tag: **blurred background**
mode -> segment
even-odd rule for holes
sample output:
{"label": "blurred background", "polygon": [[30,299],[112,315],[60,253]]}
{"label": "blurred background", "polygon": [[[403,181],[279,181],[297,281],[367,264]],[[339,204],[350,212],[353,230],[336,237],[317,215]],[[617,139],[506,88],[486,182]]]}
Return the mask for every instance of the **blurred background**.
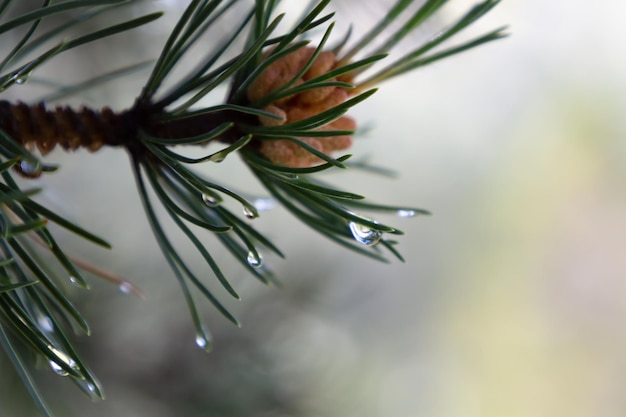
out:
{"label": "blurred background", "polygon": [[[314,234],[277,206],[254,221],[287,255],[287,260],[266,259],[284,287],[265,287],[244,272],[215,241],[214,252],[244,300],[228,304],[244,325],[235,329],[208,306],[202,311],[216,341],[210,355],[195,347],[193,327],[180,290],[153,239],[138,198],[126,155],[120,150],[103,150],[95,154],[54,152],[46,160],[60,163],[63,169],[36,182],[46,190],[38,199],[109,240],[115,248],[110,253],[58,232],[68,250],[130,279],[146,292],[145,300],[122,294],[113,286],[93,278],[92,292],[68,288],[94,329],[91,337],[78,337],[78,345],[105,387],[107,401],[93,403],[45,366],[35,373],[47,398],[59,416],[89,416],[434,417],[562,417],[623,416],[626,412],[626,325],[626,255],[626,117],[626,65],[623,20],[626,4],[604,0],[504,1],[469,31],[475,35],[508,23],[512,36],[383,84],[377,94],[351,112],[368,131],[357,138],[353,152],[399,173],[394,180],[354,171],[329,179],[376,202],[423,207],[434,215],[410,219],[381,217],[406,232],[399,247],[407,262],[384,265],[353,254]],[[134,16],[147,11],[164,10],[169,14],[157,23],[93,47],[72,51],[45,68],[65,85],[121,66],[155,57],[186,1],[145,1],[124,10]],[[63,102],[128,108],[146,76],[144,71]],[[6,358],[0,355],[0,416],[37,416]],[[351,22],[358,34],[371,26],[391,2],[356,2],[337,0],[338,37]],[[202,168],[207,175],[257,195],[263,191],[235,158]],[[475,2],[453,0],[443,13],[414,36],[415,44],[428,37]],[[47,90],[33,83],[11,89],[3,98],[33,101]]]}

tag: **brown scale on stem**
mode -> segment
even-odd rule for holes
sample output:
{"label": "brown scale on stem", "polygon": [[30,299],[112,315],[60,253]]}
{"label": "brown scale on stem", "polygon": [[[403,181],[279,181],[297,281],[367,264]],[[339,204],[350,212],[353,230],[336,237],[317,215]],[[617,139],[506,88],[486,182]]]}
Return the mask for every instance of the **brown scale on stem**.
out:
{"label": "brown scale on stem", "polygon": [[[66,106],[58,106],[53,109],[47,109],[44,103],[29,105],[20,102],[15,104],[7,101],[0,101],[0,130],[31,152],[37,150],[43,155],[50,153],[58,145],[66,151],[74,151],[80,148],[85,148],[94,153],[103,146],[123,146],[134,152],[145,151],[137,139],[137,132],[141,129],[154,136],[175,139],[203,134],[227,121],[243,122],[248,121],[240,115],[229,111],[210,113],[191,118],[158,123],[151,109],[134,108],[120,112],[115,112],[107,107],[97,111],[86,107],[75,110]],[[232,129],[223,134],[220,140],[230,143],[240,137]],[[36,177],[41,174],[24,172],[16,165],[18,172],[27,177]]]}
{"label": "brown scale on stem", "polygon": [[118,146],[127,143],[134,130],[132,121],[127,116],[127,112],[117,113],[106,107],[98,111],[84,107],[78,110],[59,106],[52,110],[46,109],[44,102],[31,105],[21,103],[13,104],[6,101],[0,101],[0,128],[8,135],[29,150],[37,149],[42,155],[46,155],[58,145],[67,150],[74,150],[83,147],[91,151],[96,151],[105,145]]}
{"label": "brown scale on stem", "polygon": [[[264,110],[279,116],[284,120],[279,120],[267,117],[259,117],[259,122],[265,126],[276,126],[295,122],[315,116],[344,102],[350,94],[348,89],[341,87],[322,87],[301,92],[294,95],[282,98],[264,107]],[[311,47],[303,47],[269,65],[249,86],[247,92],[248,99],[252,102],[259,100],[276,90],[291,82],[305,66],[316,50]],[[273,163],[291,167],[307,167],[322,162],[320,158],[295,143],[285,140],[266,140],[261,142],[259,152]],[[299,140],[328,155],[334,151],[347,149],[352,145],[352,139],[349,135],[323,137],[300,137]],[[301,79],[294,80],[292,86],[296,86],[306,81],[327,73],[336,68],[338,61],[334,53],[324,50],[314,60]],[[356,130],[356,124],[352,118],[344,116],[317,130]],[[350,76],[345,76],[339,81],[351,82]],[[337,81],[333,78],[327,81]]]}

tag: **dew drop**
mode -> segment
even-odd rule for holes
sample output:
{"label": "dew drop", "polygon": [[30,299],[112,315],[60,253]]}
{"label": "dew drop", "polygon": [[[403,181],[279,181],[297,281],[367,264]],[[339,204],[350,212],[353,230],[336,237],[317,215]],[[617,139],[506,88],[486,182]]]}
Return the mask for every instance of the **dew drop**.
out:
{"label": "dew drop", "polygon": [[258,214],[249,207],[248,206],[244,206],[243,209],[243,213],[247,219],[254,219],[258,217]]}
{"label": "dew drop", "polygon": [[89,287],[89,285],[83,281],[79,280],[79,279],[72,275],[70,275],[70,282],[75,286],[79,288],[88,289]]}
{"label": "dew drop", "polygon": [[130,283],[126,281],[124,281],[120,283],[118,287],[119,291],[124,294],[130,294],[133,290],[133,285]]}
{"label": "dew drop", "polygon": [[40,315],[37,320],[40,327],[43,331],[47,332],[51,332],[54,330],[54,326],[52,321],[50,317],[44,315]]}
{"label": "dew drop", "polygon": [[54,372],[59,375],[62,376],[67,376],[68,374],[68,372],[63,369],[59,364],[52,360],[50,360],[49,363],[50,366],[53,371]]}
{"label": "dew drop", "polygon": [[98,382],[94,380],[93,382],[83,380],[81,381],[76,381],[81,387],[89,397],[92,401],[104,399],[104,394]]}
{"label": "dew drop", "polygon": [[211,337],[209,332],[204,328],[203,328],[196,333],[195,344],[200,348],[208,352],[212,349]]}
{"label": "dew drop", "polygon": [[256,268],[260,268],[262,265],[262,258],[260,254],[252,251],[250,251],[247,256],[247,262],[251,267]]}
{"label": "dew drop", "polygon": [[30,77],[30,73],[29,72],[27,73],[17,74],[13,77],[15,77],[15,83],[19,85],[23,85],[27,83]]}
{"label": "dew drop", "polygon": [[20,168],[23,173],[27,175],[31,175],[35,176],[41,173],[42,172],[41,165],[40,163],[36,161],[32,161],[22,160],[20,163]]}
{"label": "dew drop", "polygon": [[408,209],[402,209],[397,211],[397,216],[403,218],[411,218],[416,216],[417,214],[418,213],[414,210]]}
{"label": "dew drop", "polygon": [[89,393],[92,398],[97,398],[96,386],[92,383],[88,382],[90,383],[87,383],[86,387]]}
{"label": "dew drop", "polygon": [[205,204],[210,207],[214,207],[218,205],[219,205],[220,201],[214,196],[202,193],[202,199]]}
{"label": "dew drop", "polygon": [[205,336],[201,335],[197,335],[195,339],[195,342],[198,347],[202,349],[204,349],[207,347],[208,343],[208,342]]}
{"label": "dew drop", "polygon": [[[78,367],[74,360],[66,354],[51,346],[47,347],[53,352],[54,352],[58,359],[62,360],[68,366],[73,369],[78,369]],[[68,372],[57,362],[53,360],[49,360],[49,365],[53,371],[57,374],[61,376],[67,376]]]}
{"label": "dew drop", "polygon": [[276,200],[272,198],[259,198],[253,201],[253,203],[254,207],[259,211],[268,211],[274,209],[276,205]]}
{"label": "dew drop", "polygon": [[370,246],[374,245],[380,241],[382,237],[382,232],[377,230],[373,230],[368,227],[358,223],[350,222],[349,227],[352,234],[356,241],[364,245]]}

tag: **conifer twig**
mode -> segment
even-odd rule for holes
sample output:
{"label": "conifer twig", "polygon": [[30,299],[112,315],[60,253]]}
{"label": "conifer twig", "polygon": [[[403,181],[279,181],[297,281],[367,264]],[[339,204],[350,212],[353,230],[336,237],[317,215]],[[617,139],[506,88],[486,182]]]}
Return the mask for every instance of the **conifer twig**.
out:
{"label": "conifer twig", "polygon": [[[375,94],[378,83],[506,36],[503,27],[453,46],[443,46],[497,5],[499,0],[482,0],[449,27],[399,58],[389,58],[397,45],[443,7],[445,0],[397,0],[382,20],[359,40],[344,36],[333,49],[326,47],[333,37],[334,14],[326,12],[331,0],[314,1],[292,28],[282,32],[282,17],[276,0],[256,0],[242,13],[237,0],[191,0],[167,39],[135,101],[127,110],[60,107],[50,108],[44,103],[16,103],[0,100],[0,344],[16,368],[42,414],[51,415],[22,357],[26,348],[48,361],[51,370],[72,380],[91,398],[104,398],[103,390],[65,333],[71,327],[90,333],[89,325],[64,291],[63,282],[85,288],[89,286],[81,268],[118,284],[121,290],[142,293],[125,279],[95,267],[64,252],[46,226],[50,221],[99,246],[111,247],[106,241],[33,200],[37,189],[23,190],[14,179],[14,173],[32,179],[56,170],[33,153],[45,155],[57,146],[69,151],[83,147],[95,152],[104,146],[126,150],[129,155],[137,189],[155,239],[181,287],[195,330],[197,346],[208,351],[212,346],[211,336],[196,303],[196,291],[224,317],[239,327],[239,322],[221,300],[220,292],[240,298],[201,236],[212,234],[250,274],[265,284],[278,282],[264,262],[264,256],[284,257],[283,252],[250,222],[261,216],[253,200],[243,193],[194,171],[193,166],[221,162],[237,154],[270,196],[303,223],[335,243],[376,260],[389,263],[389,256],[405,261],[396,247],[401,230],[371,217],[373,212],[394,213],[402,219],[429,214],[426,210],[406,206],[372,203],[359,193],[338,188],[318,178],[322,172],[341,172],[353,167],[382,171],[361,162],[353,163],[346,152],[359,123],[348,114],[352,108]],[[82,23],[123,7],[125,0],[76,0],[54,3],[49,0],[17,17],[7,18],[11,0],[0,1],[0,36],[18,27],[26,30],[0,61],[0,92],[28,81],[33,73],[64,52],[151,23],[163,14],[156,12],[65,39],[57,39]],[[188,240],[222,288],[212,289],[190,265],[174,242],[164,220],[170,220]],[[61,273],[56,273],[22,238],[25,234],[51,254]],[[201,41],[209,44],[195,68],[185,71],[182,63]],[[110,79],[107,74],[84,83],[59,90],[60,94],[82,90]],[[219,22],[229,14],[240,20],[224,38]],[[51,27],[41,24],[70,12],[81,12],[71,19]],[[313,45],[308,37],[315,28],[323,28],[322,40]],[[190,147],[201,150],[201,157],[188,157],[184,151]],[[241,207],[239,214],[226,206],[225,199]],[[215,95],[228,91],[222,102],[213,106]],[[132,65],[112,73],[119,75],[134,69]],[[381,40],[378,47],[368,48],[373,39]],[[388,30],[398,21],[404,21],[396,31]]]}

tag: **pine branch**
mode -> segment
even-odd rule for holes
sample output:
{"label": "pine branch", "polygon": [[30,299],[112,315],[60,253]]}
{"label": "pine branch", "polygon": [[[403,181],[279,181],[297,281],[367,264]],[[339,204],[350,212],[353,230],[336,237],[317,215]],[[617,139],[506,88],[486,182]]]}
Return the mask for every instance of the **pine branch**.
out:
{"label": "pine branch", "polygon": [[[283,15],[277,13],[277,1],[256,0],[225,39],[214,41],[195,69],[173,76],[194,45],[214,33],[222,17],[235,11],[236,0],[192,0],[171,32],[144,85],[131,107],[124,111],[60,108],[50,110],[42,103],[31,104],[0,102],[0,341],[42,414],[51,415],[22,357],[26,348],[48,361],[53,371],[71,378],[88,396],[103,398],[102,389],[65,334],[68,327],[90,332],[87,322],[63,291],[61,283],[68,281],[86,289],[89,284],[80,267],[98,271],[77,262],[60,247],[46,226],[50,221],[99,246],[110,247],[106,241],[32,200],[38,190],[20,189],[12,172],[31,178],[56,170],[33,154],[37,150],[44,156],[58,145],[68,150],[84,147],[94,151],[105,145],[123,149],[129,154],[139,194],[150,226],[165,258],[179,282],[193,322],[198,346],[210,351],[212,338],[198,311],[194,294],[198,292],[235,326],[240,323],[183,259],[164,227],[155,207],[160,203],[168,217],[189,240],[223,288],[232,298],[240,297],[198,235],[212,233],[244,268],[266,285],[277,281],[262,261],[265,252],[284,257],[278,247],[249,223],[260,214],[252,199],[196,172],[189,166],[220,161],[237,154],[271,196],[303,223],[341,246],[386,263],[390,254],[403,262],[393,237],[403,232],[361,213],[391,212],[402,218],[428,214],[424,209],[372,203],[359,194],[339,189],[319,179],[319,173],[357,168],[382,171],[365,163],[349,163],[350,155],[332,156],[349,148],[357,123],[346,113],[375,93],[374,86],[385,80],[505,36],[504,27],[447,49],[439,48],[497,5],[498,0],[487,0],[476,5],[449,28],[391,63],[383,64],[393,48],[443,7],[445,0],[428,0],[411,13],[414,0],[398,0],[383,19],[344,53],[350,43],[350,33],[331,50],[325,46],[333,36],[333,14],[325,12],[331,0],[322,0],[307,11],[290,31],[277,32]],[[159,18],[162,13],[153,13],[60,42],[54,39],[80,24],[124,5],[122,0],[53,2],[44,0],[40,7],[12,19],[5,19],[11,0],[0,3],[0,35],[27,26],[23,35],[0,62],[0,92],[27,81],[35,70],[65,51],[145,25]],[[145,65],[139,63],[58,91],[51,100],[103,83]],[[42,23],[52,16],[72,11],[82,11],[76,18],[42,32]],[[194,159],[181,154],[178,147],[222,146]],[[52,254],[65,276],[49,273],[46,262],[37,255],[44,249]],[[225,86],[229,93],[222,104],[204,107],[199,103]],[[313,47],[306,38],[314,28],[325,27],[321,41]],[[242,206],[241,216],[221,204],[230,198]],[[126,280],[102,273],[127,291],[133,289]],[[393,23],[408,15],[408,20],[393,33],[386,33]],[[380,47],[367,51],[371,39],[385,37]],[[239,51],[234,50],[239,41],[245,46]]]}

